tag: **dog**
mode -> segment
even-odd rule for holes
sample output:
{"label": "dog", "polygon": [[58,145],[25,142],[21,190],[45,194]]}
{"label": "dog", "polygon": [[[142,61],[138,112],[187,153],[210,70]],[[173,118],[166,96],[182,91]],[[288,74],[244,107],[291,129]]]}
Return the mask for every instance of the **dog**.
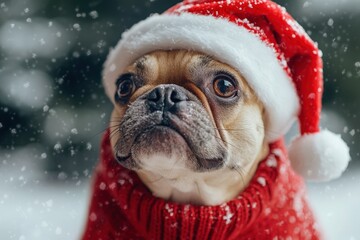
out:
{"label": "dog", "polygon": [[[234,0],[226,1],[204,0],[186,0],[160,15],[154,15],[130,28],[109,55],[104,66],[103,79],[105,90],[114,107],[110,120],[109,128],[103,137],[100,163],[95,172],[92,195],[87,223],[83,236],[83,240],[98,239],[322,239],[322,234],[307,201],[305,184],[302,178],[319,181],[330,180],[339,177],[346,168],[350,157],[348,148],[340,137],[328,131],[319,131],[322,88],[322,64],[319,50],[302,29],[281,7],[269,0]],[[292,142],[288,154],[282,137],[296,118],[299,119],[301,135]]]}
{"label": "dog", "polygon": [[[273,153],[267,158],[271,149],[265,138],[267,122],[264,106],[241,74],[230,66],[202,53],[184,50],[156,51],[143,56],[127,67],[116,82],[116,92],[113,99],[114,109],[111,115],[106,147],[101,148],[114,160],[111,165],[116,164],[123,169],[101,166],[99,171],[110,175],[112,180],[102,179],[94,184],[100,188],[101,193],[95,193],[94,204],[101,204],[103,211],[107,204],[112,210],[104,215],[116,214],[111,222],[101,222],[101,211],[91,212],[89,218],[91,223],[100,221],[101,225],[94,225],[87,236],[98,236],[93,231],[99,232],[104,238],[102,231],[108,232],[108,239],[171,239],[176,238],[185,239],[184,235],[170,237],[158,236],[163,229],[156,234],[151,233],[151,224],[154,220],[141,224],[148,227],[145,235],[139,234],[132,224],[121,222],[128,217],[114,211],[114,206],[107,201],[115,201],[116,205],[128,208],[135,200],[129,200],[127,204],[122,203],[117,197],[101,196],[107,190],[125,193],[129,190],[118,190],[116,184],[120,184],[120,188],[128,183],[135,186],[140,185],[149,190],[151,197],[184,206],[216,208],[220,206],[225,209],[225,214],[222,218],[229,218],[224,224],[231,220],[234,214],[226,204],[241,195],[252,179],[258,186],[272,185],[269,176],[263,175],[253,178],[261,160],[271,170],[287,169],[286,181],[274,187],[273,194],[295,194],[294,198],[290,197],[286,201],[291,206],[281,205],[294,222],[305,217],[312,225],[308,235],[318,234],[311,211],[307,205],[302,183],[282,160],[281,147],[272,149]],[[214,233],[206,237],[195,235],[189,239],[228,239]],[[304,209],[304,216],[293,214],[296,202]],[[246,198],[250,205],[265,204]],[[251,237],[262,239],[265,235],[251,233]],[[282,185],[286,183],[292,184],[290,188]],[[142,203],[133,208],[140,210]],[[140,218],[146,212],[138,212]],[[304,227],[303,223],[294,225]],[[103,159],[110,159],[107,154]],[[241,233],[242,238],[248,236]],[[164,209],[171,209],[165,205]]]}
{"label": "dog", "polygon": [[265,142],[265,133],[264,108],[241,75],[229,66],[202,54],[181,50],[183,51],[158,51],[144,56],[128,67],[118,81],[118,90],[114,100],[116,104],[111,117],[110,129],[114,131],[111,138],[111,145],[120,164],[135,171],[147,187],[158,197],[179,203],[205,205],[218,205],[233,199],[246,186],[253,175],[257,165],[268,153],[268,146]]}

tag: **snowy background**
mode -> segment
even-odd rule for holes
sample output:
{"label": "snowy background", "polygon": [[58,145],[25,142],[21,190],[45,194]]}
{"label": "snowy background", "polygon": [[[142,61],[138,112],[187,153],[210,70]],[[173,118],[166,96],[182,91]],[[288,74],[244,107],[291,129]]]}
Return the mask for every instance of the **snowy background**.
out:
{"label": "snowy background", "polygon": [[[89,186],[92,172],[97,160],[99,141],[108,121],[111,105],[106,98],[101,85],[101,68],[110,47],[115,45],[124,30],[154,12],[161,12],[177,2],[176,0],[119,0],[113,1],[95,0],[61,1],[39,0],[0,0],[0,239],[26,240],[31,239],[78,239],[84,223],[89,199]],[[276,1],[285,6],[319,45],[324,54],[325,84],[323,126],[342,135],[351,148],[352,162],[344,177],[330,183],[309,185],[309,199],[329,240],[360,240],[358,217],[360,213],[360,106],[360,30],[360,0],[317,0],[299,1]],[[296,134],[296,126],[290,134]]]}

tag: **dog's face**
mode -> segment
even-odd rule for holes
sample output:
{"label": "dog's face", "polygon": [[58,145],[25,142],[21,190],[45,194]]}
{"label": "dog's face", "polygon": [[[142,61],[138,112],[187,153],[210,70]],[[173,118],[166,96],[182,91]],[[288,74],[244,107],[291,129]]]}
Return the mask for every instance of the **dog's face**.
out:
{"label": "dog's face", "polygon": [[198,52],[180,51],[157,51],[142,57],[126,69],[116,82],[117,91],[114,97],[115,106],[111,119],[111,142],[115,158],[125,167],[136,171],[142,180],[157,196],[180,202],[214,205],[227,201],[234,197],[245,187],[252,176],[258,163],[267,153],[267,145],[264,141],[265,126],[264,108],[241,75],[231,67]]}

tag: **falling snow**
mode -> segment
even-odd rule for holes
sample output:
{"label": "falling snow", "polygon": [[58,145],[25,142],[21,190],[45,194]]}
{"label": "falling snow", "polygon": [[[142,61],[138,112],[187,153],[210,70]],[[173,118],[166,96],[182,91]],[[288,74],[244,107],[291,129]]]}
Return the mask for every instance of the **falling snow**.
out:
{"label": "falling snow", "polygon": [[[139,3],[125,1],[117,5],[102,1],[78,3],[70,1],[65,4],[61,1],[45,5],[43,1],[0,1],[0,187],[0,239],[36,240],[41,239],[79,239],[87,214],[90,185],[99,154],[99,142],[111,115],[111,102],[105,97],[100,79],[104,59],[109,50],[118,41],[122,31],[151,12],[158,12],[170,4],[164,0],[150,0]],[[358,41],[359,5],[357,0],[341,1],[310,1],[289,1],[286,8],[292,11],[303,27],[292,21],[287,24],[296,28],[299,36],[307,36],[306,31],[317,41],[323,52],[313,52],[323,56],[325,69],[325,106],[328,114],[322,118],[322,126],[343,134],[344,139],[351,145],[353,162],[345,176],[335,182],[320,184],[309,184],[309,197],[320,224],[326,231],[329,239],[360,239],[360,234],[354,210],[358,208],[360,195],[358,186],[360,182],[359,147],[359,88],[360,67]],[[99,183],[100,190],[111,189],[131,183],[130,176],[109,184]],[[228,224],[235,219],[229,206],[224,206],[225,215],[222,220]],[[265,165],[270,168],[275,168],[279,165],[275,158],[269,158]],[[293,207],[301,214],[302,205],[299,199]],[[267,186],[266,178],[258,177],[257,182],[262,186]],[[89,221],[98,221],[98,216],[92,212],[89,216]],[[171,217],[176,213],[168,204],[166,211]],[[273,155],[283,158],[281,151],[273,151]],[[291,138],[297,135],[296,129],[291,132]],[[109,67],[116,72],[116,64]],[[289,216],[289,222],[293,222],[295,217]],[[193,5],[181,7],[184,11]],[[226,0],[226,4],[232,4],[233,0]],[[260,205],[251,204],[254,209]],[[272,210],[265,210],[269,216]],[[287,59],[282,59],[283,65]]]}
{"label": "falling snow", "polygon": [[54,146],[54,150],[55,150],[59,151],[62,147],[63,146],[59,143],[56,143]]}
{"label": "falling snow", "polygon": [[332,27],[334,24],[334,20],[331,18],[330,18],[327,23],[328,25],[328,26]]}
{"label": "falling snow", "polygon": [[78,134],[78,130],[76,128],[72,128],[74,129],[71,129],[71,133],[75,135],[76,135]]}
{"label": "falling snow", "polygon": [[100,190],[105,190],[106,189],[106,185],[103,181],[102,184],[101,182],[99,186]]}
{"label": "falling snow", "polygon": [[43,108],[44,113],[45,112],[48,112],[49,110],[49,106],[47,105],[46,104]]}
{"label": "falling snow", "polygon": [[88,14],[94,19],[95,19],[99,17],[99,15],[97,11],[92,11]]}
{"label": "falling snow", "polygon": [[352,130],[348,133],[352,136],[355,136],[356,132],[354,128],[353,130]]}
{"label": "falling snow", "polygon": [[78,31],[82,30],[81,29],[81,27],[79,23],[75,23],[73,26],[74,29]]}
{"label": "falling snow", "polygon": [[86,145],[86,149],[89,150],[93,149],[92,148],[92,144],[91,143],[87,143]]}
{"label": "falling snow", "polygon": [[92,221],[96,221],[97,219],[97,215],[95,213],[91,213],[90,216],[90,220]]}

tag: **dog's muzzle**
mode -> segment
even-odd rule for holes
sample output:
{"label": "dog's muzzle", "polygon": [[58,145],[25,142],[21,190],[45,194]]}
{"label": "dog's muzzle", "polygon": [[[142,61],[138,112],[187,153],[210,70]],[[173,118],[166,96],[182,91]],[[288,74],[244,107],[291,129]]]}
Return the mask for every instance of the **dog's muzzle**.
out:
{"label": "dog's muzzle", "polygon": [[[152,155],[159,153],[167,153],[169,156],[180,149],[185,150],[180,156],[187,156],[193,167],[196,171],[202,171],[215,170],[223,166],[227,158],[227,152],[223,143],[216,135],[215,129],[205,109],[197,97],[192,93],[181,86],[173,84],[162,84],[144,94],[131,104],[125,114],[119,127],[120,137],[117,143],[116,159],[127,168],[138,168],[141,161],[137,156]],[[177,143],[179,135],[184,141],[187,146],[182,148]]]}

